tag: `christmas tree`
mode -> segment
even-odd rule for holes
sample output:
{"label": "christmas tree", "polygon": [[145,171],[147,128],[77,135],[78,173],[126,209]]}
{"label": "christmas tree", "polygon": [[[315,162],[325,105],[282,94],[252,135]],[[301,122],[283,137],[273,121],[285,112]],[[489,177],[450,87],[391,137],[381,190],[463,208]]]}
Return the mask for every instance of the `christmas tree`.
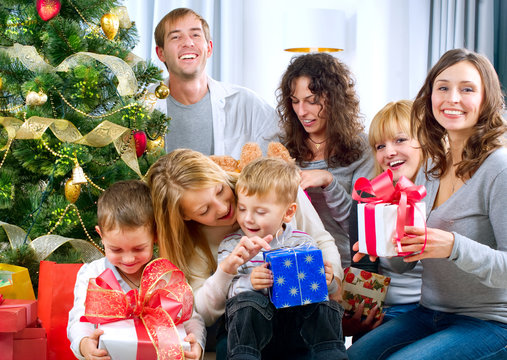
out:
{"label": "christmas tree", "polygon": [[163,140],[169,119],[163,114],[150,108],[154,94],[147,94],[147,85],[161,79],[160,69],[130,53],[137,42],[137,32],[126,11],[117,0],[2,0],[0,8],[0,247],[2,254],[0,261],[28,265],[29,259],[40,260],[49,256],[58,261],[72,261],[89,260],[100,255],[100,240],[93,230],[96,223],[96,201],[102,191],[114,182],[124,179],[142,178],[151,164],[163,153]]}

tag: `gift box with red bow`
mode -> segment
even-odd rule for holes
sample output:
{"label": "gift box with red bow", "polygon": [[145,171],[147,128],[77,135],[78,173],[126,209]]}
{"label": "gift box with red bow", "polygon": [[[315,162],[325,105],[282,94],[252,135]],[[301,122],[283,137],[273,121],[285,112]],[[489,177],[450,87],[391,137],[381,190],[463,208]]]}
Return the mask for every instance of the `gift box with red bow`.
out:
{"label": "gift box with red bow", "polygon": [[[413,226],[426,228],[426,218],[425,203],[420,201],[426,196],[426,190],[424,186],[415,186],[407,177],[402,176],[394,187],[392,173],[389,169],[370,181],[365,178],[359,178],[355,183],[352,197],[359,202],[357,206],[359,252],[375,256],[387,257],[394,256],[406,256],[412,254],[402,251],[400,239],[405,237],[404,226]],[[424,251],[424,245],[421,251]]]}
{"label": "gift box with red bow", "polygon": [[144,359],[175,360],[184,359],[184,349],[183,338],[185,334],[180,332],[184,321],[188,320],[192,316],[193,298],[192,290],[185,279],[184,275],[179,269],[166,259],[156,259],[146,265],[141,280],[139,291],[134,289],[125,294],[122,290],[112,271],[107,269],[95,279],[90,279],[85,304],[85,315],[81,320],[100,325],[105,332],[99,340],[102,347],[108,349],[113,360]]}

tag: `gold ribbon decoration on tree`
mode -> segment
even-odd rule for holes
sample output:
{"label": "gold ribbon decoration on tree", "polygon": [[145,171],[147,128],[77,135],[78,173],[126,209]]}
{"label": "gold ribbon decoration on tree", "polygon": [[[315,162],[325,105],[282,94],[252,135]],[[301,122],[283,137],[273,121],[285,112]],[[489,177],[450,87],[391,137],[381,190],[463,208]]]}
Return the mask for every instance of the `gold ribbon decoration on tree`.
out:
{"label": "gold ribbon decoration on tree", "polygon": [[9,138],[14,131],[16,139],[40,139],[45,132],[49,128],[60,141],[95,147],[104,147],[112,142],[123,160],[141,179],[142,177],[136,155],[135,141],[131,135],[131,129],[113,123],[109,121],[104,121],[87,134],[83,136],[71,121],[63,119],[55,119],[32,116],[24,122],[12,117],[0,117],[0,122],[7,130]]}
{"label": "gold ribbon decoration on tree", "polygon": [[11,47],[0,46],[0,50],[6,51],[8,55],[12,58],[18,59],[27,69],[33,72],[66,72],[79,64],[87,58],[92,58],[103,64],[111,70],[118,80],[117,90],[120,96],[129,96],[135,94],[138,87],[135,75],[128,63],[117,57],[108,55],[99,54],[88,52],[79,52],[68,57],[64,60],[56,67],[50,66],[38,53],[35,47],[16,43]]}
{"label": "gold ribbon decoration on tree", "polygon": [[4,230],[12,248],[14,249],[24,244],[26,238],[26,242],[34,249],[38,260],[44,260],[59,247],[66,243],[68,243],[76,249],[80,251],[82,258],[86,263],[104,257],[103,253],[93,244],[89,241],[64,237],[57,235],[47,235],[41,236],[32,241],[31,240],[23,229],[17,226],[0,221],[0,225]]}

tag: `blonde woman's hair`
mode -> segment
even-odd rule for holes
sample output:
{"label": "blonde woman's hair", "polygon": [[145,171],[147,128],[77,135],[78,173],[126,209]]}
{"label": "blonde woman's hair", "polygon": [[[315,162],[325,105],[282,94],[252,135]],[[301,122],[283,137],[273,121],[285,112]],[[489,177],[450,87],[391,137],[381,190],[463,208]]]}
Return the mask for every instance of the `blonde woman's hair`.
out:
{"label": "blonde woman's hair", "polygon": [[237,193],[243,193],[248,196],[256,195],[261,197],[267,195],[273,190],[277,197],[277,201],[284,205],[288,205],[296,201],[299,185],[301,181],[300,170],[296,165],[277,158],[258,158],[249,163],[241,172],[236,184],[236,189]]}
{"label": "blonde woman's hair", "polygon": [[206,239],[201,232],[197,223],[193,221],[185,221],[180,204],[183,193],[188,190],[198,190],[208,188],[220,184],[228,185],[234,190],[235,180],[234,176],[226,172],[206,156],[196,151],[185,149],[178,149],[160,158],[150,168],[147,175],[147,181],[151,191],[158,238],[160,255],[167,258],[182,270],[189,279],[195,275],[189,265],[189,260],[200,250],[207,264],[210,275],[216,268],[216,260],[213,255]]}
{"label": "blonde woman's hair", "polygon": [[[410,118],[413,101],[409,100],[400,100],[395,102],[391,102],[385,105],[374,117],[370,125],[368,139],[374,154],[376,153],[376,145],[388,139],[395,139],[398,134],[402,131],[407,137],[412,137],[411,125]],[[384,171],[383,170],[377,160],[375,162],[375,177]]]}

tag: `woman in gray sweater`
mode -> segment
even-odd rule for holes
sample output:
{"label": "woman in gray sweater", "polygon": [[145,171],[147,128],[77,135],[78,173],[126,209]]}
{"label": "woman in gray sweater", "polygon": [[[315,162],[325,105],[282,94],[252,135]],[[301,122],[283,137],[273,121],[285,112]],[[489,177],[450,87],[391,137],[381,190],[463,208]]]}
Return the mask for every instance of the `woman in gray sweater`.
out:
{"label": "woman in gray sweater", "polygon": [[[483,56],[464,49],[447,51],[430,71],[414,103],[412,114],[412,128],[416,129],[425,160],[431,160],[427,173],[429,177],[439,179],[439,190],[427,221],[427,242],[423,252],[405,257],[405,263],[410,266],[420,259],[423,265],[422,291],[419,307],[398,317],[370,332],[351,346],[348,351],[350,359],[499,359],[507,359],[507,248],[507,150],[502,143],[507,127],[503,118],[504,100],[497,75],[491,63]],[[425,234],[423,228],[405,227],[407,236],[402,239],[403,252],[417,252],[423,249]]]}

